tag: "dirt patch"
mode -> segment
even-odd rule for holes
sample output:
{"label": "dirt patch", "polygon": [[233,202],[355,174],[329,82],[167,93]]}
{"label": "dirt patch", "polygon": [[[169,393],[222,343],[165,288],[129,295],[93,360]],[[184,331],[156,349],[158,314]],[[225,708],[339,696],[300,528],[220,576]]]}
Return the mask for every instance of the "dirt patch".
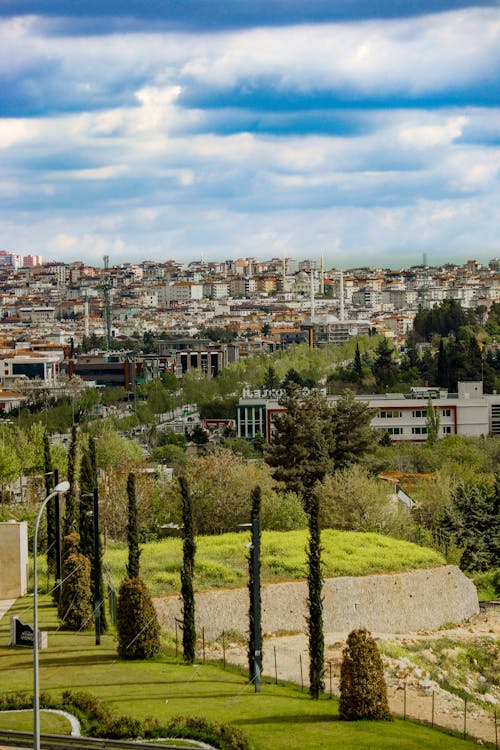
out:
{"label": "dirt patch", "polygon": [[[495,742],[495,707],[500,720],[500,686],[486,681],[480,667],[471,661],[469,669],[456,670],[453,665],[468,644],[481,645],[481,639],[500,655],[500,609],[483,612],[456,627],[408,634],[374,633],[382,652],[386,649],[389,655],[383,654],[384,667],[391,710],[396,714],[449,728],[482,741]],[[301,684],[307,690],[309,662],[307,636],[303,634],[264,637],[264,675]],[[347,633],[331,632],[325,634],[325,691],[338,694],[341,661]],[[246,643],[228,639],[225,648],[226,660],[231,663],[247,666]],[[207,651],[207,657],[222,658],[222,645],[216,642]],[[468,696],[466,711],[464,699],[443,687],[443,681],[459,691],[463,690]],[[436,644],[445,641],[449,646],[436,651]],[[432,677],[437,671],[439,680]]]}

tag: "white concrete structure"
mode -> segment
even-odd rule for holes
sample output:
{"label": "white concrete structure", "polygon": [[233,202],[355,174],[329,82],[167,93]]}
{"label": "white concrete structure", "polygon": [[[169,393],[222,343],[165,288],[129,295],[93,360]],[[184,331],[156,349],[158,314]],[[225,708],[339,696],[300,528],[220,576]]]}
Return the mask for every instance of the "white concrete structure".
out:
{"label": "white concrete structure", "polygon": [[27,522],[8,521],[0,523],[0,599],[10,599],[26,595],[28,582],[28,531]]}

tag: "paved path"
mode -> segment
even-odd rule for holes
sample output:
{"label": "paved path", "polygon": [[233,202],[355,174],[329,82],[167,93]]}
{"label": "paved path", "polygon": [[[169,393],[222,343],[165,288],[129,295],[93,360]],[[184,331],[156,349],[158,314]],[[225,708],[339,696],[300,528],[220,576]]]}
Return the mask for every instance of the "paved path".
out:
{"label": "paved path", "polygon": [[8,599],[6,600],[0,600],[0,620],[15,602],[17,600],[13,599]]}

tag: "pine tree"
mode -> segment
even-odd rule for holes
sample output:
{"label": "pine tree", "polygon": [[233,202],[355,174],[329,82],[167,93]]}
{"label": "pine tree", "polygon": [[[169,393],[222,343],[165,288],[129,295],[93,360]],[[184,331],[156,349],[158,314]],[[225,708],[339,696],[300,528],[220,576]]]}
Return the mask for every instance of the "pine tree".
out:
{"label": "pine tree", "polygon": [[[51,498],[46,506],[47,520],[47,568],[50,573],[54,573],[56,568],[56,536],[57,532],[56,525],[56,519],[55,498]],[[44,471],[45,491],[47,496],[53,491],[54,485],[54,478],[49,439],[47,430],[45,430],[43,436],[44,462]]]}
{"label": "pine tree", "polygon": [[373,720],[382,719],[391,720],[387,697],[387,690],[384,677],[382,661],[374,639],[366,629],[352,630],[347,639],[347,644],[343,652],[343,659],[341,667],[339,713],[340,717],[345,720],[354,721],[362,719]]}
{"label": "pine tree", "polygon": [[[262,629],[257,633],[260,655],[256,657],[255,619],[254,616],[256,604],[260,611],[261,602],[261,593],[260,586],[254,578],[254,570],[252,550],[248,557],[248,566],[249,580],[248,584],[249,594],[249,630],[248,653],[249,675],[251,683],[255,680],[257,672],[255,663],[258,658],[258,665],[259,675],[262,671],[263,656],[262,651]],[[260,486],[256,486],[252,491],[251,496],[251,521],[260,521],[261,501],[261,490]],[[258,559],[259,570],[260,572],[260,555]],[[259,537],[260,535],[260,524],[259,526]]]}
{"label": "pine tree", "polygon": [[128,551],[127,577],[130,579],[135,578],[139,578],[140,570],[140,558],[139,539],[137,517],[136,488],[135,474],[130,471],[127,481],[128,511],[128,524],[127,529]]}
{"label": "pine tree", "polygon": [[393,349],[386,338],[383,336],[376,350],[376,357],[372,366],[372,371],[378,388],[384,389],[392,387],[396,381],[398,368],[393,358]]}
{"label": "pine tree", "polygon": [[79,526],[79,513],[77,489],[77,452],[78,440],[77,429],[74,424],[71,429],[71,436],[68,455],[68,480],[70,484],[70,488],[66,495],[64,523],[64,534],[68,535],[76,531]]}
{"label": "pine tree", "polygon": [[312,492],[308,505],[309,509],[308,514],[309,537],[307,554],[308,566],[308,631],[310,664],[309,668],[310,694],[313,699],[318,699],[320,693],[324,691],[324,650],[322,580],[321,561],[321,542],[319,522],[319,500],[316,494]]}
{"label": "pine tree", "polygon": [[331,412],[328,439],[328,448],[333,466],[337,469],[341,469],[358,461],[365,454],[375,449],[377,441],[375,432],[371,427],[372,414],[367,404],[356,400],[353,391],[346,390],[339,399]]}
{"label": "pine tree", "polygon": [[193,583],[194,567],[196,548],[194,533],[192,503],[188,485],[186,478],[182,476],[179,480],[182,500],[183,542],[183,566],[181,572],[181,595],[183,602],[183,652],[184,662],[193,663],[195,658],[196,632],[195,627],[195,604]]}

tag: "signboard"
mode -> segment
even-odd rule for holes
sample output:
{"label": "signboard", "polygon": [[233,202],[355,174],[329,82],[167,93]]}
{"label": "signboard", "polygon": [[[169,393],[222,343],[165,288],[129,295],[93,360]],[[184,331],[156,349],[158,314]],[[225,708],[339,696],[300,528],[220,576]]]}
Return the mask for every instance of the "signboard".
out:
{"label": "signboard", "polygon": [[[34,642],[34,630],[32,626],[23,622],[17,616],[11,616],[10,621],[10,645],[19,646],[17,645],[32,647]],[[47,633],[39,630],[39,648],[47,648]]]}

